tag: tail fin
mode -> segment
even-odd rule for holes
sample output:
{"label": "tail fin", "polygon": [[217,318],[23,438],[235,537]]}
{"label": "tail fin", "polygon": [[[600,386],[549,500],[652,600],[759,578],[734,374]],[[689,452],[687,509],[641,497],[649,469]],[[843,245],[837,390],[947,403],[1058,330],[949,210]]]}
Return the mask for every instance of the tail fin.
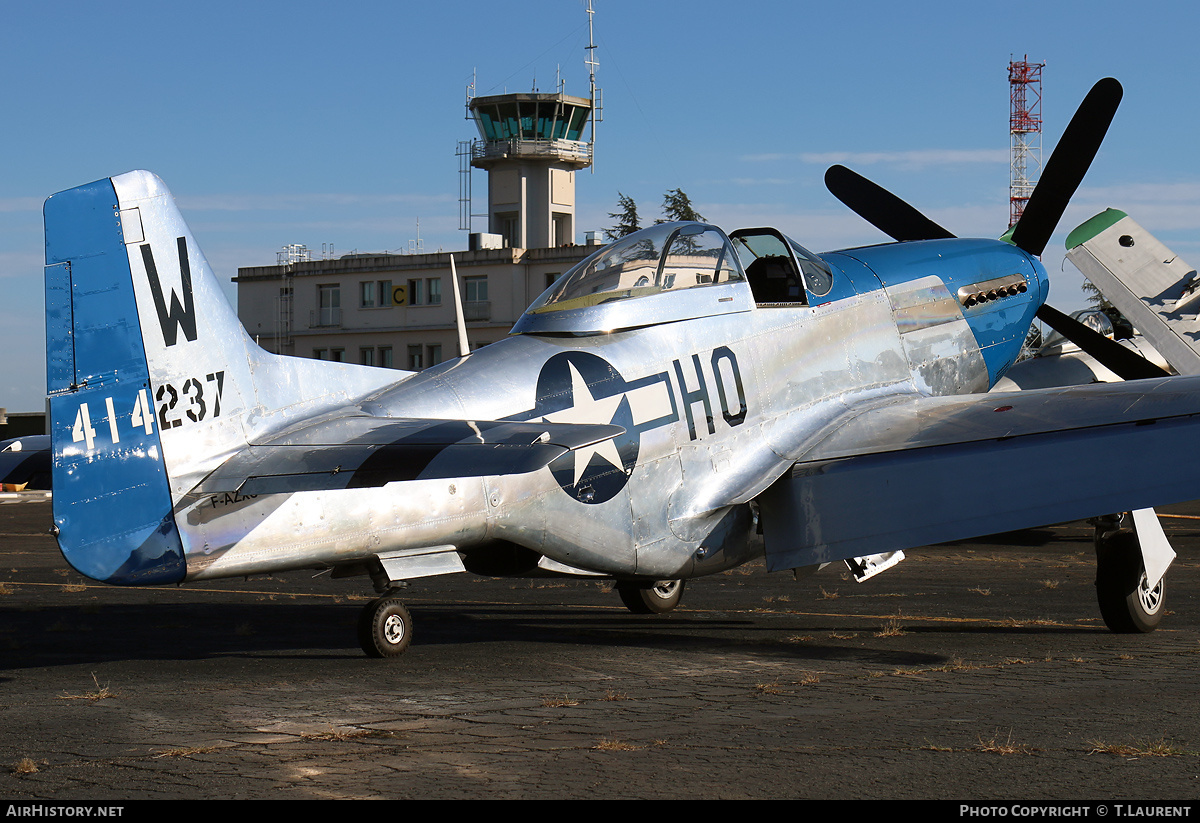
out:
{"label": "tail fin", "polygon": [[172,508],[210,471],[257,436],[299,413],[317,413],[392,382],[404,373],[272,355],[260,349],[244,331],[161,179],[149,172],[134,171],[53,195],[45,204],[46,249],[47,377],[53,449],[53,504],[60,548],[72,566],[92,578],[122,584],[179,582],[186,574],[187,535],[177,527]]}

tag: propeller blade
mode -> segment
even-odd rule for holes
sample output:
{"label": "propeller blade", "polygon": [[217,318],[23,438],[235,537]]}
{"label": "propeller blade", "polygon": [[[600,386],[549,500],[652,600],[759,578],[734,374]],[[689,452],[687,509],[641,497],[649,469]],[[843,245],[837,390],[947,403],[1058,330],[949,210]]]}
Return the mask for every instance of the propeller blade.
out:
{"label": "propeller blade", "polygon": [[1086,326],[1075,319],[1047,305],[1042,305],[1036,313],[1037,317],[1124,380],[1133,380],[1169,376],[1168,372],[1111,339]]}
{"label": "propeller blade", "polygon": [[1010,237],[1014,245],[1035,256],[1041,255],[1067,206],[1097,153],[1119,105],[1123,92],[1121,84],[1113,78],[1104,78],[1094,85],[1076,112],[1044,168],[1039,180]]}
{"label": "propeller blade", "polygon": [[830,192],[852,210],[876,227],[898,241],[954,238],[954,235],[890,192],[844,166],[834,164],[825,173],[825,183]]}

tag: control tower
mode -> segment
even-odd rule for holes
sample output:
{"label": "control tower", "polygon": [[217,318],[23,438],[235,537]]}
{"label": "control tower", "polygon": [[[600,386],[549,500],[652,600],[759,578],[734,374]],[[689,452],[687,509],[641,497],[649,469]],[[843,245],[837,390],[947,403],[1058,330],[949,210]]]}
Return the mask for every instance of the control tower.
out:
{"label": "control tower", "polygon": [[470,147],[471,166],[488,171],[488,202],[489,232],[503,237],[506,246],[521,248],[549,248],[575,243],[575,172],[592,165],[593,141],[584,139],[584,129],[593,110],[592,100],[559,93],[513,93],[471,98],[467,106],[481,136]]}

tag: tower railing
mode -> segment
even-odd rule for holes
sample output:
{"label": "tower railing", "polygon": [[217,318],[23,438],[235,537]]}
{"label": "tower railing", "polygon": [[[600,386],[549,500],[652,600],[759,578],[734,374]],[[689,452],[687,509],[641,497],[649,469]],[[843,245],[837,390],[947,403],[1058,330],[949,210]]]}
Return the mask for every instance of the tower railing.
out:
{"label": "tower railing", "polygon": [[561,139],[543,140],[534,140],[511,138],[506,140],[476,140],[472,142],[471,153],[473,160],[488,160],[522,156],[533,157],[544,157],[581,163],[590,164],[592,160],[592,146],[590,142]]}

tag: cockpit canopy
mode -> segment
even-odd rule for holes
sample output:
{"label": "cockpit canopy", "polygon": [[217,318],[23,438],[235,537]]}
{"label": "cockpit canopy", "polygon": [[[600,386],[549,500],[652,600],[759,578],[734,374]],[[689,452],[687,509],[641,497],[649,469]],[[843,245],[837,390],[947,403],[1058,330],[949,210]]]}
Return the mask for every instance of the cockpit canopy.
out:
{"label": "cockpit canopy", "polygon": [[754,304],[737,254],[726,235],[717,227],[703,223],[679,222],[656,225],[629,235],[601,249],[569,270],[532,304],[513,329],[513,333],[591,333],[611,331],[699,317],[750,310]]}
{"label": "cockpit canopy", "polygon": [[731,233],[731,238],[740,255],[757,304],[761,306],[771,305],[808,304],[808,297],[821,298],[829,294],[833,285],[833,277],[828,263],[774,228],[743,228]]}

